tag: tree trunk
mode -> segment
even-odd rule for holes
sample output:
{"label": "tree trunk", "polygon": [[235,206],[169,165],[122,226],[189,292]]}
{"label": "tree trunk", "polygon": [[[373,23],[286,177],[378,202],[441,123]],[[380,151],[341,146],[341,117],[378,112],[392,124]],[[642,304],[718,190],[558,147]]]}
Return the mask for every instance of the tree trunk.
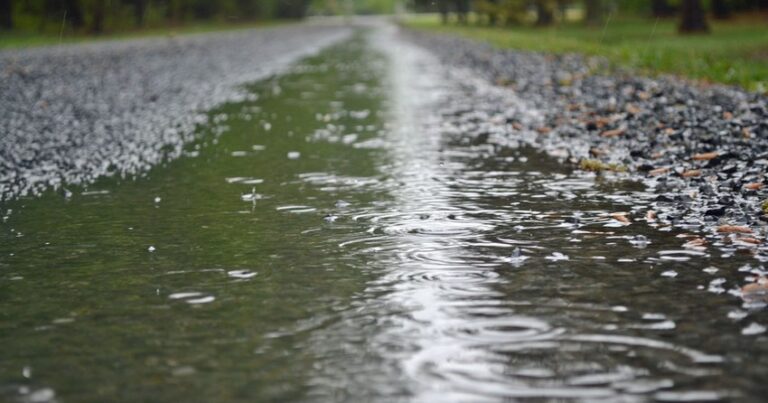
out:
{"label": "tree trunk", "polygon": [[96,1],[93,6],[92,13],[92,17],[90,29],[89,29],[91,33],[95,34],[99,34],[103,33],[104,29],[105,7],[104,2],[100,1]]}
{"label": "tree trunk", "polygon": [[12,0],[0,0],[0,29],[10,30],[13,28],[12,9]]}
{"label": "tree trunk", "polygon": [[681,7],[681,18],[679,26],[679,31],[682,33],[704,33],[710,31],[706,19],[706,15],[701,3],[701,0],[682,0]]}
{"label": "tree trunk", "polygon": [[587,25],[592,26],[598,26],[602,23],[603,15],[603,5],[601,0],[585,0],[586,11],[586,15],[585,20]]}
{"label": "tree trunk", "polygon": [[660,18],[669,17],[673,15],[674,10],[669,4],[667,0],[652,0],[652,13],[653,17]]}
{"label": "tree trunk", "polygon": [[711,4],[713,16],[717,19],[726,19],[730,17],[731,11],[728,3],[724,0],[711,0]]}
{"label": "tree trunk", "polygon": [[489,2],[491,6],[492,7],[487,14],[488,16],[488,21],[489,25],[494,26],[497,24],[498,20],[498,6],[497,4],[498,0],[488,0],[488,4]]}
{"label": "tree trunk", "polygon": [[554,18],[552,10],[549,7],[546,0],[537,0],[536,3],[537,18],[536,23],[537,26],[546,26],[550,25],[554,22]]}
{"label": "tree trunk", "polygon": [[456,6],[456,10],[458,18],[459,24],[466,25],[468,20],[467,17],[469,10],[469,0],[456,0],[455,2]]}
{"label": "tree trunk", "polygon": [[64,9],[66,15],[66,19],[71,25],[75,29],[79,29],[84,27],[85,21],[82,10],[77,0],[64,0]]}
{"label": "tree trunk", "polygon": [[557,0],[557,5],[559,16],[561,22],[565,22],[567,19],[568,0]]}
{"label": "tree trunk", "polygon": [[448,22],[448,13],[449,11],[448,0],[438,0],[438,9],[441,17],[441,21],[443,25],[447,24]]}
{"label": "tree trunk", "polygon": [[134,21],[136,27],[144,27],[144,21],[146,9],[146,0],[133,0],[134,12]]}

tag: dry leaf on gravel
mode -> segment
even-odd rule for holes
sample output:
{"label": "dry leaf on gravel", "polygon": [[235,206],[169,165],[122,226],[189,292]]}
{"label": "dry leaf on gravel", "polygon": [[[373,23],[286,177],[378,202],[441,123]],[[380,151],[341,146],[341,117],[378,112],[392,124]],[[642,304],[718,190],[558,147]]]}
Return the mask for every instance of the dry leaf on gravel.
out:
{"label": "dry leaf on gravel", "polygon": [[650,176],[657,176],[668,173],[670,169],[671,168],[665,167],[661,167],[659,168],[653,169],[648,172]]}
{"label": "dry leaf on gravel", "polygon": [[682,175],[683,178],[696,177],[702,176],[701,175],[701,170],[696,169],[694,170],[688,170],[683,172]]}
{"label": "dry leaf on gravel", "polygon": [[706,239],[700,238],[695,238],[686,242],[683,246],[685,248],[691,249],[700,248],[704,247],[707,243]]}
{"label": "dry leaf on gravel", "polygon": [[752,237],[740,237],[736,238],[736,242],[737,241],[745,243],[753,244],[758,245],[762,243],[760,240]]}
{"label": "dry leaf on gravel", "polygon": [[627,104],[625,107],[625,111],[630,114],[633,115],[637,115],[641,113],[641,109],[636,106],[632,104]]}
{"label": "dry leaf on gravel", "polygon": [[616,213],[612,213],[611,216],[614,219],[622,223],[626,224],[630,224],[631,222],[627,217],[627,213],[622,212],[618,212]]}
{"label": "dry leaf on gravel", "polygon": [[706,152],[708,153],[703,153],[695,154],[692,158],[693,160],[702,161],[706,161],[711,160],[717,157],[718,157],[719,153],[717,152]]}
{"label": "dry leaf on gravel", "polygon": [[722,233],[751,233],[753,232],[750,228],[745,226],[726,225],[722,225],[717,228],[717,232]]}
{"label": "dry leaf on gravel", "polygon": [[616,137],[626,132],[626,128],[619,128],[617,129],[607,130],[601,133],[602,138],[603,137]]}
{"label": "dry leaf on gravel", "polygon": [[656,219],[656,214],[653,210],[649,210],[646,214],[646,221],[649,222],[654,222]]}

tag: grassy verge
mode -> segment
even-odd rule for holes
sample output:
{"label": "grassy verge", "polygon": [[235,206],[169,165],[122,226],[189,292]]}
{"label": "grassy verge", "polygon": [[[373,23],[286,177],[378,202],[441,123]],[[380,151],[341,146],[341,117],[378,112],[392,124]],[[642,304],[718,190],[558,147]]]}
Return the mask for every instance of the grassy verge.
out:
{"label": "grassy verge", "polygon": [[167,36],[235,30],[270,26],[289,23],[285,21],[263,21],[261,22],[239,23],[209,22],[170,27],[158,27],[116,32],[99,35],[76,34],[68,33],[64,35],[57,35],[49,33],[41,33],[33,31],[24,31],[0,32],[0,49],[9,49],[75,43],[104,40]]}
{"label": "grassy verge", "polygon": [[621,18],[610,18],[602,28],[588,28],[580,24],[570,23],[548,28],[539,28],[527,26],[515,27],[502,27],[441,25],[436,16],[421,16],[409,19],[404,23],[413,28],[441,33],[454,34],[486,42],[498,48],[561,53],[570,52],[603,56],[618,66],[631,68],[645,74],[670,73],[701,81],[738,85],[751,91],[768,93],[768,29],[762,16],[755,18],[738,18],[725,22],[712,22],[712,34],[683,36],[677,34],[675,21]]}

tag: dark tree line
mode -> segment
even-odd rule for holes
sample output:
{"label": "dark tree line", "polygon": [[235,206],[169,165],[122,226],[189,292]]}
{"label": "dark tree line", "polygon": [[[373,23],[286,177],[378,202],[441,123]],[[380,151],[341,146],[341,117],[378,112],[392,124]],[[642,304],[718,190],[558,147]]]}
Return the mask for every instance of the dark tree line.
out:
{"label": "dark tree line", "polygon": [[281,18],[303,18],[311,0],[0,0],[0,29],[15,29],[22,20],[27,25],[23,28],[44,30],[47,25],[58,26],[65,25],[74,30],[98,34],[108,30],[132,28],[139,28],[149,25],[157,26],[179,24],[191,21],[223,20],[232,21],[244,21]]}
{"label": "dark tree line", "polygon": [[[708,18],[711,13],[712,18],[727,19],[735,12],[762,10],[768,10],[768,0],[584,0],[437,0],[437,10],[441,15],[443,23],[447,23],[451,13],[455,13],[458,23],[467,23],[467,16],[470,9],[475,12],[479,23],[486,23],[490,25],[504,24],[511,25],[520,23],[525,15],[531,13],[535,15],[535,26],[547,26],[555,23],[559,20],[564,20],[567,9],[573,5],[580,5],[584,12],[584,20],[587,25],[597,26],[603,23],[606,17],[607,10],[621,8],[627,9],[631,12],[662,18],[679,17],[679,29],[682,33],[705,32],[709,30]],[[427,10],[433,2],[429,0],[415,0],[416,10]]]}

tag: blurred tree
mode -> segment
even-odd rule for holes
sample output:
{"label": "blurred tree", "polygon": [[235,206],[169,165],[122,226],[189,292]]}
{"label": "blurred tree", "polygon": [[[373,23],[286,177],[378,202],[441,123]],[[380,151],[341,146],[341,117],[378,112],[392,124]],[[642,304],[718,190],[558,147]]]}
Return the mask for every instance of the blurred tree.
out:
{"label": "blurred tree", "polygon": [[127,3],[132,6],[133,10],[134,22],[135,27],[143,27],[145,23],[145,17],[147,6],[148,0],[126,0]]}
{"label": "blurred tree", "polygon": [[12,5],[12,0],[0,0],[0,29],[12,30],[13,26],[13,21],[12,14],[13,10]]}
{"label": "blurred tree", "polygon": [[553,24],[554,20],[554,16],[553,12],[551,8],[551,4],[546,0],[536,0],[535,3],[537,19],[535,24],[538,26],[547,26]]}
{"label": "blurred tree", "polygon": [[306,9],[308,5],[308,0],[281,0],[277,2],[276,13],[276,17],[281,18],[294,19],[303,18],[305,15]]}
{"label": "blurred tree", "polygon": [[236,10],[233,10],[243,19],[250,20],[258,18],[260,12],[259,5],[259,1],[255,0],[236,0],[235,5]]}
{"label": "blurred tree", "polygon": [[87,6],[88,13],[90,20],[88,28],[89,32],[93,34],[100,34],[104,32],[104,26],[106,10],[105,11],[106,6],[105,2],[101,0],[90,0],[86,2]]}
{"label": "blurred tree", "polygon": [[724,0],[711,0],[711,6],[712,12],[714,17],[718,19],[726,19],[730,17],[731,11],[729,2]]}
{"label": "blurred tree", "polygon": [[567,12],[571,2],[571,0],[555,0],[560,21],[564,22],[565,21],[567,20]]}
{"label": "blurred tree", "polygon": [[64,0],[65,14],[67,21],[71,24],[73,28],[78,29],[85,27],[85,20],[82,8],[78,0]]}
{"label": "blurred tree", "polygon": [[165,15],[166,19],[172,24],[179,24],[184,21],[187,8],[187,2],[183,0],[164,0],[165,11]]}
{"label": "blurred tree", "polygon": [[667,0],[652,0],[651,5],[652,16],[659,18],[670,17],[675,14],[675,9],[671,6]]}
{"label": "blurred tree", "polygon": [[681,5],[681,16],[680,23],[678,28],[681,33],[702,33],[710,31],[706,19],[706,15],[701,0],[682,0]]}
{"label": "blurred tree", "polygon": [[479,24],[483,23],[483,20],[487,21],[488,25],[496,25],[500,17],[500,12],[498,2],[498,0],[475,0],[472,7],[475,12],[477,16],[477,23]]}
{"label": "blurred tree", "polygon": [[449,5],[449,1],[447,0],[438,0],[437,2],[438,10],[440,14],[441,18],[441,21],[444,25],[448,23]]}
{"label": "blurred tree", "polygon": [[460,24],[466,24],[468,20],[468,15],[470,8],[470,0],[454,0],[455,3],[456,13]]}
{"label": "blurred tree", "polygon": [[505,21],[505,24],[509,26],[512,25],[516,25],[521,23],[527,10],[527,1],[521,0],[503,0],[501,4],[500,11]]}
{"label": "blurred tree", "polygon": [[221,3],[217,2],[207,1],[187,1],[191,10],[192,14],[195,19],[202,20],[209,20],[213,18],[217,13],[220,6],[221,8]]}
{"label": "blurred tree", "polygon": [[585,21],[587,25],[594,26],[598,26],[602,23],[603,17],[603,5],[602,0],[585,0]]}

